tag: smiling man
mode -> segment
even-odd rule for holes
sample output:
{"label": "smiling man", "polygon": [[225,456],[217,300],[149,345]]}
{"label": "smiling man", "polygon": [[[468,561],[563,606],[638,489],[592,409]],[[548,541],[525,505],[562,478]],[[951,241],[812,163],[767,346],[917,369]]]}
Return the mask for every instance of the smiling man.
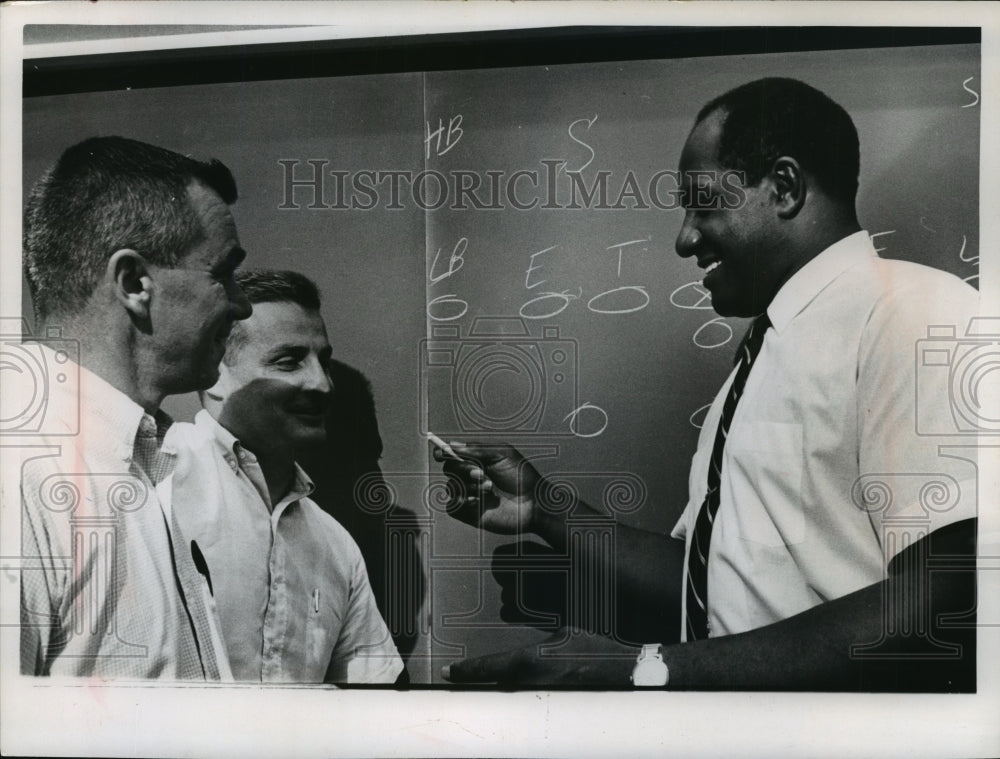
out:
{"label": "smiling man", "polygon": [[332,389],[328,368],[331,354],[316,286],[303,275],[288,271],[245,271],[237,279],[255,311],[249,320],[231,333],[217,383],[201,396],[204,407],[193,424],[175,424],[163,445],[177,457],[174,473],[161,490],[187,533],[196,541],[215,604],[235,680],[264,682],[393,684],[404,668],[376,606],[360,550],[345,529],[308,498],[313,484],[295,461],[297,454],[325,440],[325,416]]}
{"label": "smiling man", "polygon": [[[975,464],[934,436],[922,435],[914,414],[920,377],[922,425],[938,430],[953,429],[947,371],[921,375],[915,349],[932,329],[965,330],[976,311],[976,291],[953,276],[925,267],[878,257],[854,210],[860,161],[857,131],[845,110],[818,90],[792,79],[763,79],[743,85],[711,101],[699,112],[679,159],[686,186],[685,216],[675,244],[679,256],[696,258],[718,314],[755,318],[732,371],[708,412],[690,470],[687,506],[670,537],[618,525],[614,572],[624,595],[656,617],[660,608],[680,609],[682,630],[664,632],[641,651],[631,642],[590,635],[556,636],[558,655],[545,657],[545,647],[500,653],[454,663],[444,674],[453,681],[716,689],[975,690],[975,557],[976,473]],[[456,489],[454,515],[491,532],[535,533],[561,551],[567,546],[566,504],[549,500],[546,480],[512,447],[451,444],[463,462],[438,450],[435,455],[465,487]],[[744,202],[736,209],[721,201],[733,172],[739,172]],[[598,512],[577,503],[576,517]]]}
{"label": "smiling man", "polygon": [[153,491],[170,465],[158,449],[171,420],[158,408],[167,395],[206,389],[215,383],[231,324],[250,315],[251,308],[234,282],[234,271],[245,256],[229,206],[238,198],[233,174],[218,161],[203,162],[136,140],[110,136],[90,138],[67,149],[31,192],[24,214],[24,265],[36,315],[37,359],[51,369],[50,380],[34,389],[44,395],[41,437],[28,448],[22,475],[21,669],[24,674],[113,678],[218,679],[226,672],[225,662],[212,645],[212,621],[201,600],[202,588],[186,539]]}

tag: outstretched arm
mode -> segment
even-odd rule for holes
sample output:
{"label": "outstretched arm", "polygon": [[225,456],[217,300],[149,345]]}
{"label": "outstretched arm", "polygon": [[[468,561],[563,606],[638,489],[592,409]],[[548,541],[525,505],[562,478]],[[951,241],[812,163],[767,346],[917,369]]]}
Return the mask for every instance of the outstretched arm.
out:
{"label": "outstretched arm", "polygon": [[[946,615],[959,616],[975,608],[975,520],[966,520],[935,531],[892,562],[887,579],[774,624],[744,633],[664,647],[663,657],[670,671],[669,689],[736,689],[888,691],[967,691],[975,689],[975,623],[949,627]],[[497,682],[510,685],[627,687],[637,649],[596,635],[578,634],[555,656],[547,655],[541,646],[456,662],[444,673],[453,682]],[[947,571],[931,571],[926,557],[949,557]],[[566,636],[560,632],[548,644]]]}
{"label": "outstretched arm", "polygon": [[[439,448],[435,448],[435,458],[443,463],[445,472],[454,478],[453,516],[476,527],[500,534],[517,535],[535,534],[559,552],[566,552],[569,526],[567,517],[607,516],[581,501],[567,510],[549,483],[516,449],[505,445],[468,444],[452,443],[450,449],[458,458]],[[599,553],[593,560],[614,562],[613,570],[623,607],[649,609],[648,619],[662,620],[654,626],[665,635],[673,636],[680,623],[672,624],[679,612],[684,543],[666,535],[633,528],[619,523],[615,527],[617,539],[614,554]]]}

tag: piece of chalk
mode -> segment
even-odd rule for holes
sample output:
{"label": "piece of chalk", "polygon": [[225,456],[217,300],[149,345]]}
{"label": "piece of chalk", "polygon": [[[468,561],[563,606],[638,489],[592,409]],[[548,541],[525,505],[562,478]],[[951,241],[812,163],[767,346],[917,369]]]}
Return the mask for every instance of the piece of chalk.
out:
{"label": "piece of chalk", "polygon": [[457,460],[461,461],[463,460],[452,448],[449,444],[445,442],[439,437],[433,433],[428,432],[426,435],[429,440],[436,446],[442,450],[445,454]]}

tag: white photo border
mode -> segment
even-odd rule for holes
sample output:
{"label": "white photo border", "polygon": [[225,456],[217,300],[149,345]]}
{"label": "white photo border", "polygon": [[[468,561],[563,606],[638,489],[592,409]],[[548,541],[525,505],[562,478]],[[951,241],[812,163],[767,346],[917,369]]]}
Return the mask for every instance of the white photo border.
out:
{"label": "white photo border", "polygon": [[[87,681],[30,680],[18,677],[17,583],[0,571],[0,670],[0,749],[7,755],[212,756],[562,756],[643,755],[724,756],[995,756],[1000,750],[1000,666],[1000,628],[979,629],[977,695],[739,693],[451,692],[336,691],[331,689],[136,685],[111,687]],[[69,55],[175,47],[471,31],[525,27],[610,25],[787,26],[979,26],[982,30],[982,98],[980,197],[981,240],[980,283],[983,315],[1000,315],[1000,155],[994,137],[1000,124],[1000,104],[988,94],[1000,92],[1000,5],[993,3],[618,3],[467,3],[72,2],[4,5],[0,11],[0,160],[4,170],[0,206],[0,301],[5,315],[20,315],[21,99],[24,24],[31,23],[127,24],[175,24],[179,15],[199,24],[303,24],[297,29],[226,32],[41,46],[30,54]],[[999,455],[985,455],[980,465],[980,553],[1000,557],[1000,516],[990,494],[1000,493]],[[17,472],[2,471],[4,529],[0,535],[0,557],[18,555]],[[984,571],[979,580],[980,610],[990,619],[1000,618],[1000,571]]]}

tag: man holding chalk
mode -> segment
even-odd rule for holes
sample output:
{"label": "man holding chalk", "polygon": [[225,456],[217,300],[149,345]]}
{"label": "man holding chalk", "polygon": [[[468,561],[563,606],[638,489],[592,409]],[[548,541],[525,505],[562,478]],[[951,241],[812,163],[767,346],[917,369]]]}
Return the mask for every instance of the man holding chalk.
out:
{"label": "man holding chalk", "polygon": [[[536,647],[455,662],[443,672],[451,682],[699,689],[975,690],[975,625],[947,623],[975,609],[976,467],[968,460],[939,451],[939,439],[920,434],[914,410],[918,377],[914,346],[938,325],[964,330],[976,312],[976,291],[950,275],[913,264],[879,259],[856,217],[859,141],[848,113],[822,93],[794,79],[766,79],[748,83],[713,100],[700,111],[681,154],[686,214],[676,242],[678,255],[695,258],[719,315],[754,317],[731,374],[709,410],[690,469],[688,505],[670,537],[618,525],[614,572],[623,591],[649,609],[680,607],[683,627],[670,641],[622,641],[578,632],[551,658]],[[452,443],[434,454],[464,484],[453,505],[455,516],[484,529],[505,534],[535,533],[559,551],[567,547],[567,513],[546,501],[545,479],[512,447]],[[954,430],[946,372],[921,377],[921,426]],[[740,171],[744,204],[732,210],[719,202],[723,174]],[[892,482],[892,498],[880,501],[870,483]],[[953,571],[931,572],[929,558],[944,556]],[[574,514],[598,513],[581,503]]]}
{"label": "man holding chalk", "polygon": [[202,395],[203,407],[193,424],[174,424],[163,445],[177,457],[174,473],[163,489],[183,528],[201,547],[234,677],[238,681],[355,684],[394,684],[404,668],[376,605],[359,548],[346,530],[309,498],[313,483],[295,461],[297,454],[324,441],[326,412],[332,388],[328,370],[331,352],[315,283],[292,271],[245,271],[237,279],[255,313],[230,335],[217,383]]}

